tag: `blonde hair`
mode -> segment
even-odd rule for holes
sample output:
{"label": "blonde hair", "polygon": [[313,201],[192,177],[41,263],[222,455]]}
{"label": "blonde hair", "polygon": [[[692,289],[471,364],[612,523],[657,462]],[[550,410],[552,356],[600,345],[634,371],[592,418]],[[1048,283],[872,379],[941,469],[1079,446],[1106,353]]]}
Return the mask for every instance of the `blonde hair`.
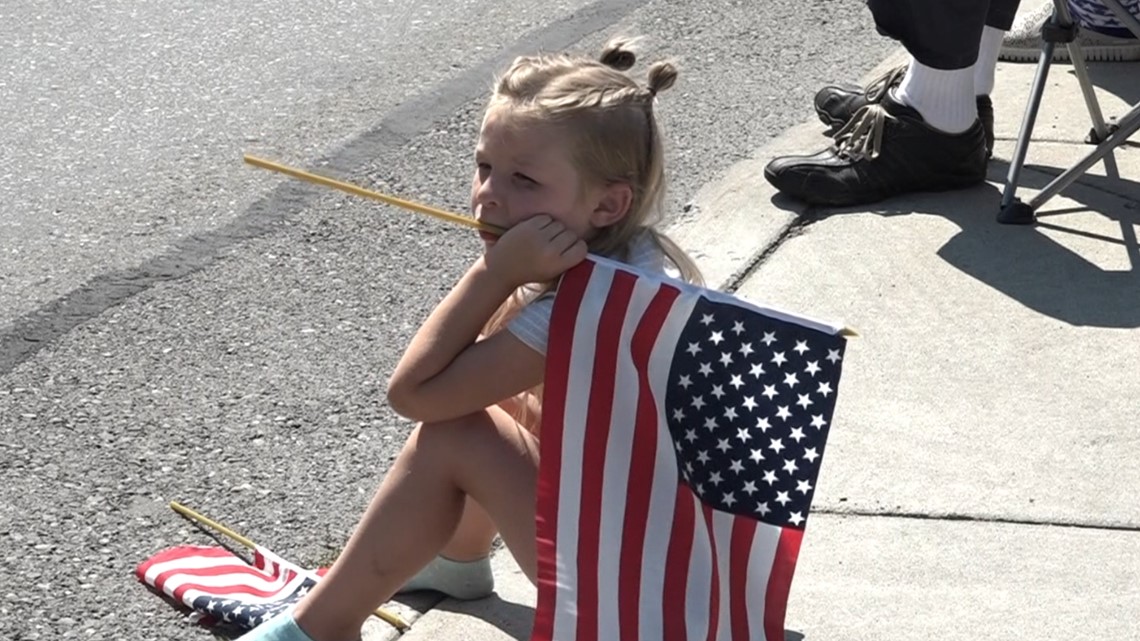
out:
{"label": "blonde hair", "polygon": [[[631,242],[646,231],[685,282],[702,283],[700,272],[691,258],[674,242],[654,227],[662,220],[665,191],[664,154],[661,131],[654,113],[656,95],[674,85],[678,69],[666,60],[650,65],[644,87],[626,73],[636,62],[633,39],[619,38],[610,41],[597,59],[561,54],[546,54],[520,57],[496,80],[487,110],[507,108],[513,122],[560,126],[566,131],[575,165],[587,184],[600,185],[624,182],[631,187],[633,196],[628,213],[613,225],[600,228],[588,242],[590,252],[628,261]],[[517,291],[491,318],[484,332],[487,336],[503,327],[532,298],[555,289],[555,282]],[[541,398],[540,389],[529,392]]]}

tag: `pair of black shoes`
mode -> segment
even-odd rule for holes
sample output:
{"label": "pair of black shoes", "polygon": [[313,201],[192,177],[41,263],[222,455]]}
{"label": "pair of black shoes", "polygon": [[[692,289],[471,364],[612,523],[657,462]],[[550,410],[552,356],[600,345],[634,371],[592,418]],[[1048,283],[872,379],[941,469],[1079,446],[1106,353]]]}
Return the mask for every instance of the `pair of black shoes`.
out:
{"label": "pair of black shoes", "polygon": [[766,179],[782,192],[815,205],[849,206],[876,202],[903,193],[960,189],[977,184],[985,180],[987,159],[992,154],[993,134],[993,107],[988,96],[977,96],[979,118],[965,133],[951,134],[929,127],[917,111],[895,100],[890,91],[903,79],[904,67],[892,71],[866,88],[850,85],[835,85],[822,88],[815,97],[815,109],[835,140],[833,145],[814,154],[774,158],[764,170]]}

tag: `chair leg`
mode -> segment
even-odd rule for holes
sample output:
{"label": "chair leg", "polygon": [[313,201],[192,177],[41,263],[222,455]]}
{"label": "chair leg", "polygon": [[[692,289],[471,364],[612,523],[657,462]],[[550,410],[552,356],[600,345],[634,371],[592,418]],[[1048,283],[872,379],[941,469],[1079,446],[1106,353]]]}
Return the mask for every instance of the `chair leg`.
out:
{"label": "chair leg", "polygon": [[[1043,44],[1034,80],[1006,180],[997,221],[1003,224],[1032,224],[1035,220],[1035,211],[1016,197],[1016,193],[1046,83],[1056,43],[1052,38],[1046,37],[1043,29]],[[1072,23],[1065,0],[1054,0],[1054,13],[1047,26],[1051,24],[1071,28]],[[1067,19],[1068,25],[1058,21]]]}
{"label": "chair leg", "polygon": [[1056,177],[1041,190],[1026,206],[1033,213],[1048,200],[1081,177],[1094,165],[1103,159],[1111,158],[1110,154],[1125,141],[1140,129],[1140,105],[1137,105],[1121,118],[1105,140],[1099,143],[1096,148],[1075,165]]}

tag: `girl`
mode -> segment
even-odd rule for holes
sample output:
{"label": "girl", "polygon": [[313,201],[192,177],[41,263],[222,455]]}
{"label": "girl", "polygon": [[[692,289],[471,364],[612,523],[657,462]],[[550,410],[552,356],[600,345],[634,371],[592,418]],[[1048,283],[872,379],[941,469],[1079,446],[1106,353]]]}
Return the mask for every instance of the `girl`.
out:
{"label": "girl", "polygon": [[662,143],[653,108],[656,94],[674,84],[676,69],[663,61],[650,66],[645,88],[624,73],[636,61],[627,41],[612,41],[597,60],[558,54],[519,58],[496,83],[484,117],[476,149],[471,204],[476,219],[506,230],[501,236],[481,232],[485,250],[419,329],[390,379],[387,400],[397,413],[420,422],[386,476],[348,544],[323,580],[293,609],[254,629],[243,641],[345,641],[357,638],[369,614],[399,590],[433,588],[464,599],[485,596],[493,589],[487,556],[498,532],[529,579],[536,581],[535,513],[541,386],[555,280],[593,251],[650,270],[675,269],[685,281],[700,281],[691,259],[652,227],[660,215],[664,185]]}

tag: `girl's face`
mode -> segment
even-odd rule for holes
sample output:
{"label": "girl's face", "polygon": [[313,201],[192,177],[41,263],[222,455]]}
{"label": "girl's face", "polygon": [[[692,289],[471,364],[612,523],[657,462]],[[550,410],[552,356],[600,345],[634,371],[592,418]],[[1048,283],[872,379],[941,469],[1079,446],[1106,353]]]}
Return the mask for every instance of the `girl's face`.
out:
{"label": "girl's face", "polygon": [[[557,128],[511,118],[509,107],[490,108],[484,119],[475,152],[476,168],[472,182],[471,207],[477,220],[504,228],[508,228],[538,214],[546,214],[559,221],[583,239],[589,239],[594,229],[592,219],[597,203],[599,190],[587,185],[574,164],[567,135]],[[479,234],[489,248],[497,237],[484,231]]]}

